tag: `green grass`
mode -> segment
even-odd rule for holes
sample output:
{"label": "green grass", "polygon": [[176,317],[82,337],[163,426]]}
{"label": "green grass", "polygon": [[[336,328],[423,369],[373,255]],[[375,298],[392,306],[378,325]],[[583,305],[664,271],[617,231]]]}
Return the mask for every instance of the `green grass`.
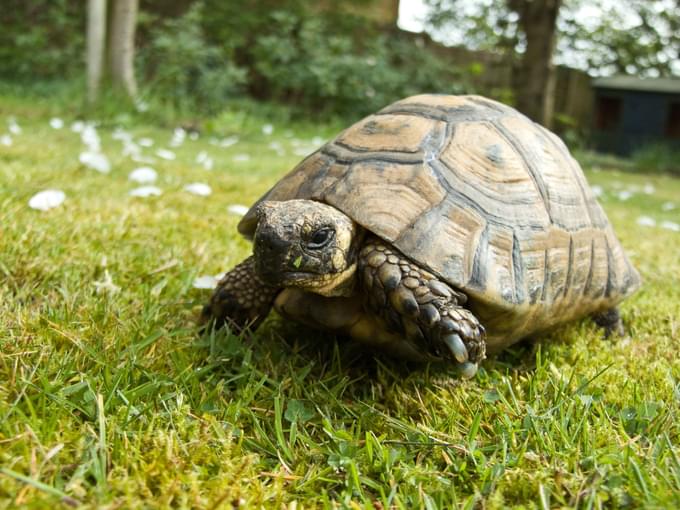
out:
{"label": "green grass", "polygon": [[[208,133],[177,148],[177,160],[157,162],[162,197],[132,198],[127,173],[138,165],[120,156],[120,143],[111,139],[113,121],[99,130],[114,169],[105,176],[79,165],[80,138],[67,128],[57,131],[48,126],[49,115],[61,112],[49,103],[0,96],[0,136],[12,114],[24,129],[10,148],[0,145],[0,508],[80,507],[85,508],[295,508],[328,507],[369,508],[431,508],[680,507],[680,364],[678,353],[680,334],[680,232],[637,224],[639,216],[680,223],[680,180],[660,175],[639,176],[610,169],[587,173],[590,181],[604,188],[603,204],[632,260],[644,276],[644,288],[622,306],[631,340],[606,342],[590,321],[583,321],[557,329],[536,346],[521,345],[483,363],[477,378],[460,382],[440,366],[413,365],[370,354],[345,340],[317,334],[273,318],[250,340],[221,333],[201,338],[196,333],[196,315],[210,292],[191,287],[196,276],[224,271],[248,254],[250,245],[235,234],[238,217],[227,213],[228,204],[249,204],[301,158],[291,152],[293,138],[331,137],[335,128],[276,124],[272,137],[261,135],[264,117],[227,113],[210,124],[224,136],[238,133],[242,141],[228,149],[211,146]],[[56,187],[66,191],[65,204],[46,213],[27,208],[28,199],[39,190]],[[134,137],[149,136],[157,142],[152,151],[167,144],[171,131],[122,117]],[[206,181],[215,191],[207,198],[182,192],[184,183]],[[211,173],[193,163],[201,149],[216,159]],[[107,271],[119,292],[96,292]],[[274,139],[286,148],[286,156],[277,156],[267,145]],[[617,198],[618,191],[638,189],[626,202]],[[250,153],[250,162],[233,162],[239,153]],[[656,189],[649,195],[642,191],[648,183]],[[679,208],[662,210],[669,200]]]}

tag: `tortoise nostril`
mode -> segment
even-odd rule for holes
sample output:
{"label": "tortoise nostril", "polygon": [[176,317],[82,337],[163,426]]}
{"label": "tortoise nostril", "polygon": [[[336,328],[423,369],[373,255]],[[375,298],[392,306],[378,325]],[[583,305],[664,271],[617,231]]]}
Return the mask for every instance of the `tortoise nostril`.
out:
{"label": "tortoise nostril", "polygon": [[285,254],[288,250],[290,246],[289,242],[283,239],[274,232],[267,232],[265,231],[256,236],[254,245],[255,253],[259,253],[271,261],[272,261],[274,257]]}

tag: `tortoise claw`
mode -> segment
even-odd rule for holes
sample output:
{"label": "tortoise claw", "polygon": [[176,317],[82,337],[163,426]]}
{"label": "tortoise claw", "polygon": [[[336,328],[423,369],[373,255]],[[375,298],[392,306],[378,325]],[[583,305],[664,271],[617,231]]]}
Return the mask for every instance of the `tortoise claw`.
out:
{"label": "tortoise claw", "polygon": [[468,361],[468,354],[467,349],[464,344],[462,340],[458,334],[453,333],[445,336],[443,340],[447,347],[450,351],[454,358],[460,363],[464,363]]}

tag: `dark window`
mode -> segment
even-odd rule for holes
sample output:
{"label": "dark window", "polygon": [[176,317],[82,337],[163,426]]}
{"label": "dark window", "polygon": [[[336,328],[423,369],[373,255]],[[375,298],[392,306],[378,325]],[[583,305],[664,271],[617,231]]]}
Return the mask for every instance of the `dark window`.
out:
{"label": "dark window", "polygon": [[680,139],[680,102],[676,102],[674,103],[670,103],[668,113],[665,131],[666,136]]}
{"label": "dark window", "polygon": [[616,130],[620,123],[622,110],[622,99],[617,97],[607,97],[599,96],[597,99],[596,104],[595,127],[600,130],[607,131]]}

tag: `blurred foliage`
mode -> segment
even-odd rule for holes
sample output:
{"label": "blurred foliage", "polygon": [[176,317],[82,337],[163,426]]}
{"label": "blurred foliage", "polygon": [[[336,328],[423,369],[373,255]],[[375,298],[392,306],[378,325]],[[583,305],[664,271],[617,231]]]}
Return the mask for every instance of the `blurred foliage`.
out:
{"label": "blurred foliage", "polygon": [[651,173],[669,173],[680,177],[680,150],[664,143],[650,143],[633,152],[631,159],[633,160],[636,170]]}
{"label": "blurred foliage", "polygon": [[367,113],[406,95],[429,92],[459,93],[468,89],[462,72],[447,62],[419,48],[410,40],[397,33],[382,30],[366,18],[352,14],[342,7],[354,3],[347,0],[333,3],[331,8],[320,8],[315,2],[299,0],[249,0],[247,10],[240,3],[217,0],[205,0],[206,14],[203,24],[205,34],[209,41],[231,44],[237,64],[248,70],[248,91],[256,98],[271,99],[299,106],[306,112],[355,116]]}
{"label": "blurred foliage", "polygon": [[583,127],[579,125],[578,120],[569,115],[562,113],[556,113],[554,117],[554,130],[559,133],[561,138],[571,151],[585,149],[587,137]]}
{"label": "blurred foliage", "polygon": [[[404,96],[425,92],[458,93],[465,91],[464,79],[460,71],[431,54],[421,50],[410,41],[393,34],[374,34],[359,41],[347,33],[334,30],[330,20],[319,17],[302,17],[286,11],[273,11],[264,21],[271,28],[249,47],[249,55],[254,63],[256,95],[301,105],[311,110],[353,114],[365,114]],[[366,34],[371,28],[367,26],[359,32]]]}
{"label": "blurred foliage", "polygon": [[615,3],[603,4],[601,8],[603,12],[598,22],[585,23],[578,16],[578,9],[586,5],[593,5],[591,0],[568,0],[567,4],[568,8],[563,10],[560,26],[561,38],[558,50],[579,54],[585,68],[596,74],[623,74],[643,76],[680,76],[680,0],[627,0],[625,10]]}
{"label": "blurred foliage", "polygon": [[[586,0],[563,0],[557,25],[558,39],[556,50],[556,61],[568,61],[570,66],[578,67],[595,75],[611,74],[615,73],[644,76],[676,76],[680,74],[680,0],[630,0],[622,3]],[[524,51],[526,39],[518,24],[519,16],[512,8],[513,2],[509,0],[482,0],[472,3],[465,0],[425,0],[432,9],[428,22],[439,37],[472,49],[498,51],[511,55]],[[585,7],[601,11],[600,16],[583,15]],[[449,28],[453,31],[452,35],[445,33]]]}
{"label": "blurred foliage", "polygon": [[33,80],[59,77],[63,78],[81,72],[84,65],[85,37],[85,9],[81,3],[68,0],[2,0],[0,10],[0,78],[18,80]]}
{"label": "blurred foliage", "polygon": [[246,69],[236,66],[229,47],[209,43],[206,39],[201,24],[205,10],[203,5],[198,2],[189,7],[188,11],[179,17],[166,19],[152,27],[149,31],[147,44],[140,49],[138,62],[141,67],[140,75],[145,77],[145,87],[156,100],[182,110],[189,110],[197,107],[200,111],[210,113],[219,110],[226,101],[241,93],[246,83]]}
{"label": "blurred foliage", "polygon": [[444,33],[450,27],[454,29],[461,41],[465,47],[476,50],[494,51],[508,53],[522,49],[524,44],[524,35],[518,27],[519,15],[511,10],[508,6],[508,0],[483,0],[472,3],[462,0],[424,0],[430,8],[427,21],[437,35],[448,42],[449,37]]}
{"label": "blurred foliage", "polygon": [[[354,14],[365,1],[345,0],[320,4],[311,0],[180,0],[173,2],[141,0],[137,32],[137,72],[144,100],[154,105],[160,104],[185,112],[214,113],[230,100],[249,97],[286,103],[305,115],[323,115],[356,116],[370,112],[404,96],[425,92],[458,93],[469,91],[465,73],[443,58],[418,47],[410,37],[377,25],[367,17]],[[85,5],[67,0],[4,1],[0,19],[5,29],[0,36],[0,75],[5,78],[58,79],[82,75],[84,71]],[[11,9],[3,9],[8,1]]]}

